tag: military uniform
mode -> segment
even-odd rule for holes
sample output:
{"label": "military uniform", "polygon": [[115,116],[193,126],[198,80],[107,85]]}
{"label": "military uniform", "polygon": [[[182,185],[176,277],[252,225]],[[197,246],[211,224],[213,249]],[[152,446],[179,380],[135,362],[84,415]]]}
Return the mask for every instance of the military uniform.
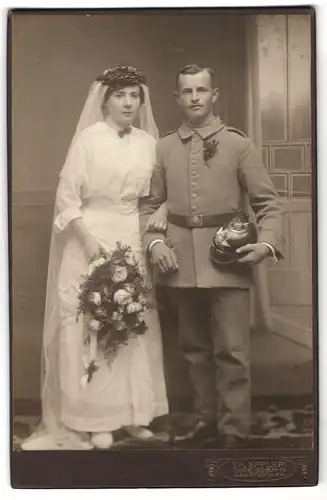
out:
{"label": "military uniform", "polygon": [[[252,271],[250,266],[241,265],[225,266],[219,269],[212,264],[209,258],[209,248],[216,230],[215,226],[206,227],[202,220],[206,217],[232,213],[245,208],[248,201],[255,215],[258,231],[258,241],[266,243],[273,247],[280,258],[283,252],[282,218],[283,214],[282,203],[262,162],[261,154],[242,132],[225,126],[218,117],[202,128],[190,129],[185,123],[176,131],[168,134],[159,140],[157,152],[157,163],[152,176],[149,197],[142,200],[140,206],[140,230],[144,230],[148,218],[163,202],[167,202],[168,212],[182,219],[182,223],[168,223],[167,236],[176,253],[179,269],[174,275],[157,275],[157,283],[178,288],[179,332],[180,346],[190,366],[190,376],[195,392],[197,409],[202,419],[208,421],[218,418],[218,426],[221,433],[243,435],[248,434],[250,415],[250,380],[249,341],[250,319],[249,288],[252,282]],[[162,233],[146,232],[143,238],[146,250],[155,239],[162,239]]]}

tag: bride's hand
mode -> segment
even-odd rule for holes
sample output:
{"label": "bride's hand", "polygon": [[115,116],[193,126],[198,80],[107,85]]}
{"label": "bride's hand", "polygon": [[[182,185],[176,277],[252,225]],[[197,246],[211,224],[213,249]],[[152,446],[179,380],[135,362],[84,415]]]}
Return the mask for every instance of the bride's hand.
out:
{"label": "bride's hand", "polygon": [[88,262],[90,263],[98,259],[103,256],[105,256],[106,252],[104,248],[102,246],[93,236],[89,236],[85,245],[84,249]]}
{"label": "bride's hand", "polygon": [[156,231],[165,232],[167,229],[167,207],[166,203],[163,203],[157,210],[156,212],[149,217],[146,228],[147,231]]}
{"label": "bride's hand", "polygon": [[82,217],[73,219],[70,223],[70,225],[75,233],[81,244],[88,262],[89,263],[101,257],[106,255],[107,253],[100,243],[92,236],[84,224]]}

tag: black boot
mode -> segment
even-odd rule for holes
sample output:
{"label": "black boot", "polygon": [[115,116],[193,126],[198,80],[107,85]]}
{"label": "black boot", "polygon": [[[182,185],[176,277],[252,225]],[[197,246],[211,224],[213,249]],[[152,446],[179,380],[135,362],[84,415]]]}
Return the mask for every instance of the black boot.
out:
{"label": "black boot", "polygon": [[215,421],[207,423],[203,421],[199,421],[192,429],[181,435],[174,435],[174,441],[178,443],[178,442],[187,441],[200,442],[206,439],[213,438],[217,438],[218,436],[217,424]]}

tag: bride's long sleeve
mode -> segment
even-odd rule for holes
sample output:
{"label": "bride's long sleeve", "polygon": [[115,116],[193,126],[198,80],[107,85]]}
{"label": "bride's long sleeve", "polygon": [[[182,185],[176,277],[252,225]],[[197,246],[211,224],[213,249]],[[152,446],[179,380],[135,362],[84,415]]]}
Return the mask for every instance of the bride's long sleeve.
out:
{"label": "bride's long sleeve", "polygon": [[88,156],[85,138],[83,132],[71,148],[68,155],[64,166],[60,174],[60,179],[56,196],[56,216],[54,222],[54,228],[56,232],[60,232],[74,219],[81,217],[81,211],[83,188],[87,180],[87,166]]}

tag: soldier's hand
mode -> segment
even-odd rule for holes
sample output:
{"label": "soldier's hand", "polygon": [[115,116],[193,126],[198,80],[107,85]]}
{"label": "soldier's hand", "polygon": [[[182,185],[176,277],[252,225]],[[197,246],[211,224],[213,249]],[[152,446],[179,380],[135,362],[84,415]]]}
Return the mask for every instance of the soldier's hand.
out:
{"label": "soldier's hand", "polygon": [[163,274],[172,272],[176,272],[178,269],[178,265],[176,256],[173,250],[167,246],[164,242],[156,242],[151,249],[151,256],[152,262],[159,270]]}
{"label": "soldier's hand", "polygon": [[245,254],[244,256],[238,259],[238,263],[245,263],[251,265],[257,264],[270,255],[270,250],[268,246],[262,243],[256,243],[254,244],[248,244],[236,250],[236,253],[240,255]]}

